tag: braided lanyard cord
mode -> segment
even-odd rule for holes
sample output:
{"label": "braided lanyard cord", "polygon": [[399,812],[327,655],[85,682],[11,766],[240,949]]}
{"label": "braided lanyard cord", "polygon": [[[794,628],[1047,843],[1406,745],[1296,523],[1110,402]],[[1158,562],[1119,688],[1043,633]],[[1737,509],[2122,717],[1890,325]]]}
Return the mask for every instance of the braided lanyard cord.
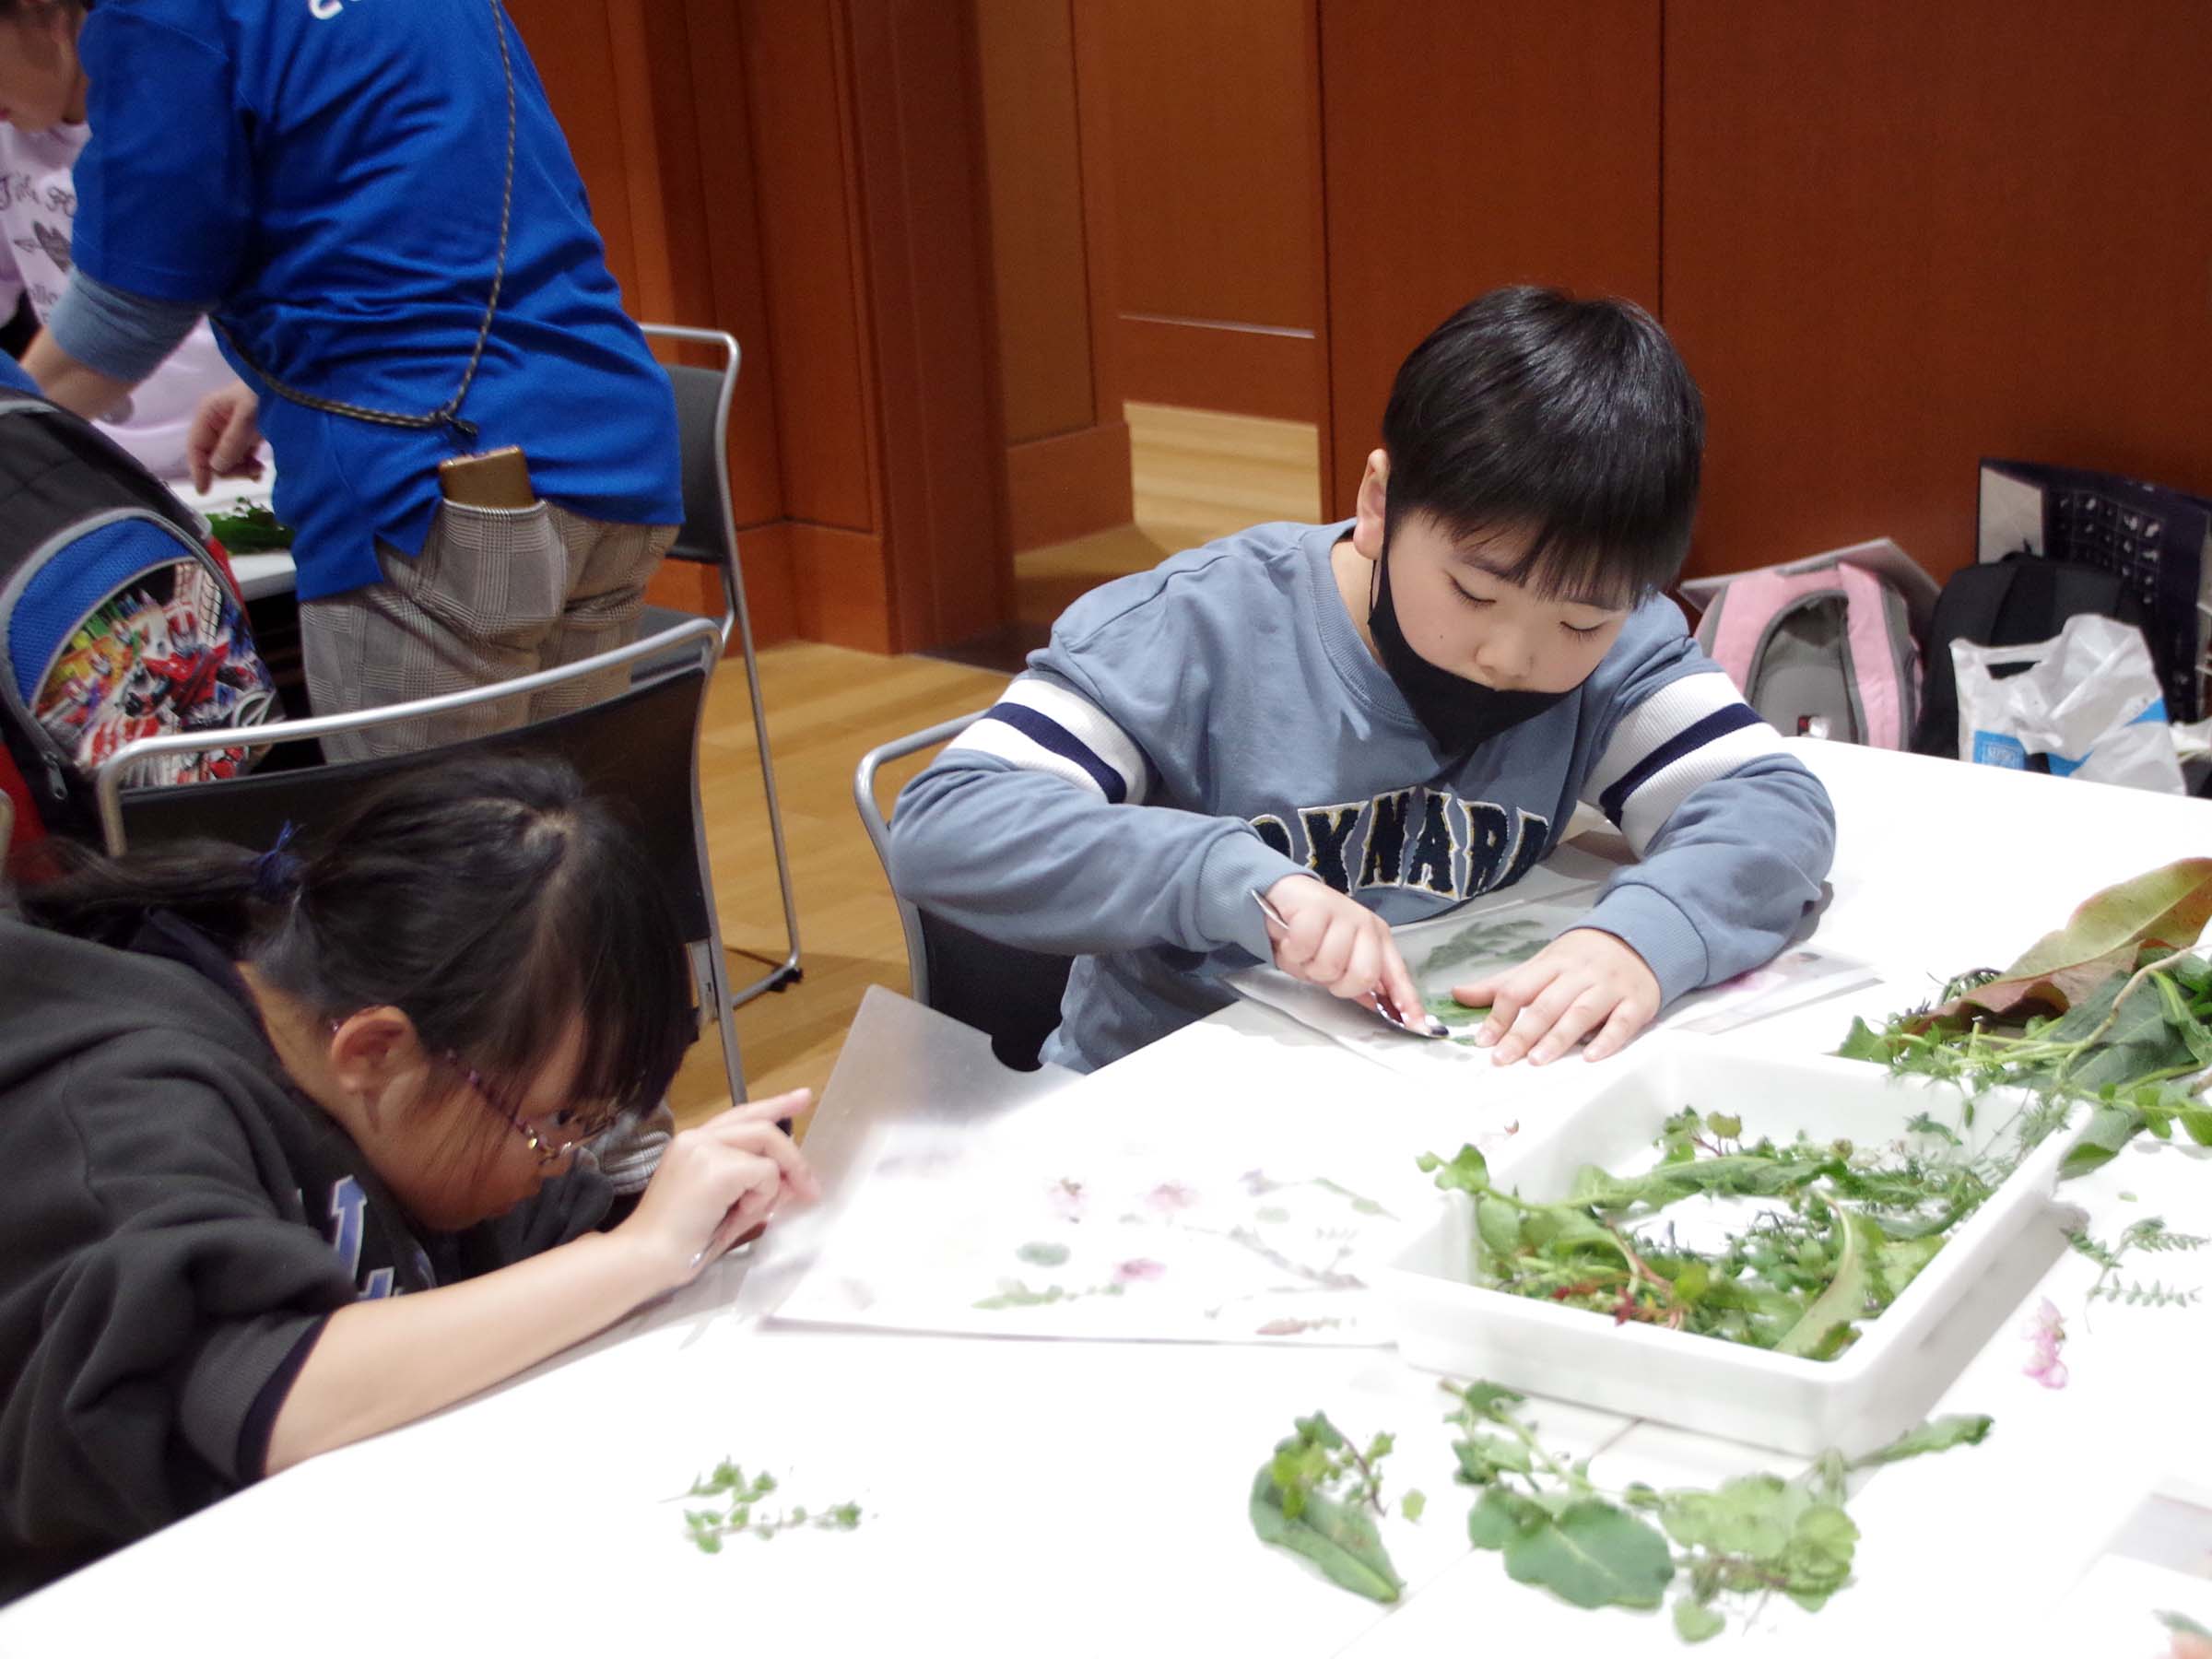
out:
{"label": "braided lanyard cord", "polygon": [[273,390],[287,400],[315,410],[382,425],[414,429],[453,429],[464,441],[473,442],[478,434],[475,424],[461,418],[459,411],[480,363],[499,302],[509,249],[517,126],[515,83],[501,0],[489,0],[505,82],[507,131],[501,208],[497,257],[489,295],[465,371],[454,393],[439,409],[424,415],[407,415],[359,406],[303,392],[288,384],[253,361],[226,325],[215,324],[232,350]]}

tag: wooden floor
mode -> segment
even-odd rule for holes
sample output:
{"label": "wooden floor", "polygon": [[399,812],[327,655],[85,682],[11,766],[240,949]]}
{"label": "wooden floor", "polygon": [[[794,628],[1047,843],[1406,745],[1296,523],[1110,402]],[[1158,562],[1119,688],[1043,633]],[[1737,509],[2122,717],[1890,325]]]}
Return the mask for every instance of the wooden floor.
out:
{"label": "wooden floor", "polygon": [[[753,1096],[825,1083],[863,994],[872,983],[907,990],[906,955],[896,908],[850,794],[858,758],[876,744],[988,705],[1006,680],[998,674],[915,656],[883,658],[815,643],[792,643],[762,652],[759,666],[798,909],[803,982],[757,999],[737,1012],[739,1049]],[[1020,618],[1047,624],[1083,591],[1223,534],[1265,520],[1319,518],[1317,436],[1312,426],[1129,404],[1136,523],[1018,558]],[[783,956],[784,940],[745,677],[733,665],[712,685],[702,752],[702,795],[721,923],[739,984]],[[709,1040],[694,1051],[673,1092],[680,1118],[695,1122],[725,1099],[719,1056]],[[884,773],[877,794],[887,811],[901,783],[925,762],[921,757]]]}

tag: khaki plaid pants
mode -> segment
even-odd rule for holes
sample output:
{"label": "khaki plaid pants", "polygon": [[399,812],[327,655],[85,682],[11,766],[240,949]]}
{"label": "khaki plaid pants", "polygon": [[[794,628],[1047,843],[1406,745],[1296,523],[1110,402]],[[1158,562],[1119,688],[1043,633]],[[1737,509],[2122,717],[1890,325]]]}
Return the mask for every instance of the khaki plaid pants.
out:
{"label": "khaki plaid pants", "polygon": [[[413,559],[379,543],[384,582],[300,606],[302,651],[313,713],[351,712],[492,684],[583,659],[631,640],[648,577],[677,534],[675,527],[613,524],[585,518],[545,501],[525,509],[474,508],[441,502],[420,555]],[[335,761],[396,754],[491,734],[559,714],[618,693],[628,681],[617,668],[533,695],[323,741],[326,757]]]}

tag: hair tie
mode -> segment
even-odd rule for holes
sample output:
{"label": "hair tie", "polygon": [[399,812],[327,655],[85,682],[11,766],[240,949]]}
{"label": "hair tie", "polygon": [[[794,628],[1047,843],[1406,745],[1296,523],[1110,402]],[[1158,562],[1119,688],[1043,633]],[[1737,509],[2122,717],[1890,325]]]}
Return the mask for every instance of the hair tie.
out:
{"label": "hair tie", "polygon": [[252,862],[252,885],[254,897],[267,903],[279,903],[296,897],[303,866],[301,861],[286,850],[295,832],[295,825],[287,819],[270,849],[257,855]]}

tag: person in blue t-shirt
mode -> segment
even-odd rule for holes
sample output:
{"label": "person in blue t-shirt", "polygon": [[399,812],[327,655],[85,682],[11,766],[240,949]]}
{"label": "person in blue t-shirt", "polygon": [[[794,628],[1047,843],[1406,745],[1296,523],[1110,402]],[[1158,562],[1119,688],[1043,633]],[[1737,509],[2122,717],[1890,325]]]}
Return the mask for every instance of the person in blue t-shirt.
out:
{"label": "person in blue t-shirt", "polygon": [[[242,383],[208,400],[192,439],[199,477],[245,461],[265,430],[279,464],[275,509],[293,527],[307,680],[317,712],[347,711],[495,682],[608,649],[631,636],[646,580],[682,520],[677,434],[671,385],[622,307],[575,166],[522,41],[497,0],[0,0],[0,108],[17,110],[85,87],[92,139],[77,163],[75,273],[25,363],[54,402],[90,417],[112,407],[206,313]],[[620,688],[620,670],[550,695],[330,745],[339,757],[387,752],[535,720]],[[465,504],[441,492],[440,462],[511,446],[522,449],[535,504],[521,510]]]}

